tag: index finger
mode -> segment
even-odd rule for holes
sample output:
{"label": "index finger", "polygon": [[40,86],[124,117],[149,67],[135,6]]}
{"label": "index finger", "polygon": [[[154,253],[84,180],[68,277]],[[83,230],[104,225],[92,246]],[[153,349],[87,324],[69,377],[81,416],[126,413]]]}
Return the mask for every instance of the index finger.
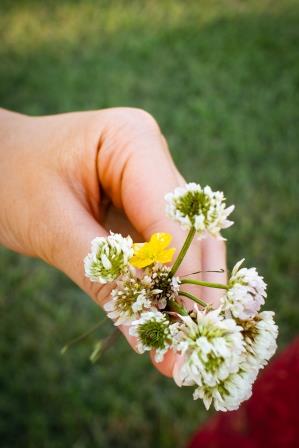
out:
{"label": "index finger", "polygon": [[[129,220],[141,236],[147,241],[153,233],[160,232],[170,233],[173,237],[171,246],[176,248],[177,255],[186,238],[186,232],[181,229],[179,225],[168,218],[165,213],[165,201],[164,196],[180,185],[184,185],[185,181],[176,168],[167,147],[166,142],[156,122],[146,113],[134,110],[124,110],[131,115],[124,118],[124,112],[122,109],[118,112],[114,110],[113,130],[106,134],[106,138],[99,152],[98,162],[100,178],[104,188],[116,206],[123,208]],[[180,268],[179,273],[188,274],[201,269],[201,257],[200,242],[195,239],[192,244]],[[117,119],[114,114],[119,114]]]}

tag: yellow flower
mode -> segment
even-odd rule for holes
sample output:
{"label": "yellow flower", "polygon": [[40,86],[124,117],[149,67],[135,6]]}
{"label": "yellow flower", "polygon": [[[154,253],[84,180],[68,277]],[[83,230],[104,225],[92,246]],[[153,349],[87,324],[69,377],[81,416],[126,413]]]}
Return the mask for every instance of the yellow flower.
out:
{"label": "yellow flower", "polygon": [[162,263],[167,263],[171,261],[176,248],[171,248],[167,249],[172,239],[172,235],[165,233],[154,233],[151,237],[149,242],[143,243],[137,243],[133,244],[134,256],[130,259],[130,263],[137,268],[143,268],[150,265],[155,262]]}

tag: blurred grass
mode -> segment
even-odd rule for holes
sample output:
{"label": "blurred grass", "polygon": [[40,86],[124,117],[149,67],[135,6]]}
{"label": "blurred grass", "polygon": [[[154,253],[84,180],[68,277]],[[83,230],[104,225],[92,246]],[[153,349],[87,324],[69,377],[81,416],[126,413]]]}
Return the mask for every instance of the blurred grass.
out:
{"label": "blurred grass", "polygon": [[[268,308],[275,309],[280,327],[280,346],[294,338],[299,326],[299,310],[296,287],[299,267],[298,214],[298,161],[299,1],[208,0],[204,1],[46,1],[0,1],[0,98],[2,106],[30,114],[44,114],[125,105],[145,108],[156,117],[169,141],[175,160],[188,180],[199,181],[224,190],[229,201],[236,204],[235,225],[228,233],[230,265],[243,256],[263,273],[269,283]],[[183,447],[188,437],[207,416],[200,404],[191,400],[191,391],[179,389],[154,371],[146,357],[137,357],[121,339],[98,365],[90,365],[88,359],[96,334],[61,358],[59,351],[66,341],[93,325],[103,314],[61,274],[41,263],[1,250],[0,255],[1,279],[0,294],[0,447],[86,448],[91,447]],[[112,326],[108,323],[98,331],[98,337],[110,332]]]}

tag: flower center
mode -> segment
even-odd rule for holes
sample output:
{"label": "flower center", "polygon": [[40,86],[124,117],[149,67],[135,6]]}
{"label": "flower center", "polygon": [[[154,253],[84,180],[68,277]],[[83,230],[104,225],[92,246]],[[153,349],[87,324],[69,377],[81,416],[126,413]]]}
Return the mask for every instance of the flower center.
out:
{"label": "flower center", "polygon": [[144,345],[157,349],[161,349],[164,348],[168,338],[168,329],[166,323],[156,321],[152,320],[154,321],[149,321],[139,326],[138,333],[141,340]]}
{"label": "flower center", "polygon": [[254,341],[258,333],[258,330],[256,324],[258,319],[255,319],[244,321],[237,319],[236,320],[237,324],[241,326],[243,328],[242,333],[245,341],[252,340],[250,341]]}
{"label": "flower center", "polygon": [[189,191],[181,197],[176,200],[176,207],[179,212],[184,216],[188,216],[193,224],[194,218],[196,215],[204,214],[205,218],[210,207],[210,200],[208,196],[203,192],[195,191],[193,192]]}
{"label": "flower center", "polygon": [[132,308],[133,305],[136,301],[139,295],[143,293],[144,289],[142,285],[136,281],[138,280],[136,279],[128,281],[124,284],[123,288],[118,291],[117,294],[116,304],[115,305],[118,310],[122,312],[126,312],[130,315],[134,315]]}
{"label": "flower center", "polygon": [[161,297],[168,297],[172,296],[174,292],[173,289],[172,283],[172,279],[169,275],[168,271],[166,272],[160,272],[157,276],[153,278],[153,282],[152,287],[153,289],[157,289],[162,291],[161,294],[157,295],[156,298]]}

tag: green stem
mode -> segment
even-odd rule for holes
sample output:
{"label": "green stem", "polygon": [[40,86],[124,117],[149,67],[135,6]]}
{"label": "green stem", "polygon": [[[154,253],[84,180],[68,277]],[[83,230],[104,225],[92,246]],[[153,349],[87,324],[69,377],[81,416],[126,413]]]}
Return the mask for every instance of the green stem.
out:
{"label": "green stem", "polygon": [[117,338],[120,333],[119,329],[115,328],[113,332],[109,335],[102,341],[99,341],[100,345],[99,349],[94,351],[90,356],[90,360],[93,364],[97,362],[102,355],[113,345]]}
{"label": "green stem", "polygon": [[198,298],[192,294],[184,291],[179,291],[179,295],[182,296],[186,297],[192,300],[200,305],[200,306],[205,307],[208,305],[206,302],[199,298]]}
{"label": "green stem", "polygon": [[196,231],[194,227],[191,227],[191,228],[181,249],[173,265],[169,274],[169,276],[174,276],[182,262],[185,256],[187,251],[190,246],[193,239]]}
{"label": "green stem", "polygon": [[214,288],[223,289],[227,289],[230,288],[226,285],[218,283],[203,281],[198,280],[194,279],[182,279],[181,282],[181,284],[192,284],[196,285],[209,287]]}
{"label": "green stem", "polygon": [[177,302],[173,300],[169,300],[168,302],[168,306],[170,310],[175,312],[181,315],[187,316],[188,314],[187,310],[181,305]]}
{"label": "green stem", "polygon": [[106,320],[107,319],[103,319],[91,328],[86,332],[76,337],[71,340],[61,349],[60,353],[63,354],[73,345],[89,336],[91,334],[99,328]]}

